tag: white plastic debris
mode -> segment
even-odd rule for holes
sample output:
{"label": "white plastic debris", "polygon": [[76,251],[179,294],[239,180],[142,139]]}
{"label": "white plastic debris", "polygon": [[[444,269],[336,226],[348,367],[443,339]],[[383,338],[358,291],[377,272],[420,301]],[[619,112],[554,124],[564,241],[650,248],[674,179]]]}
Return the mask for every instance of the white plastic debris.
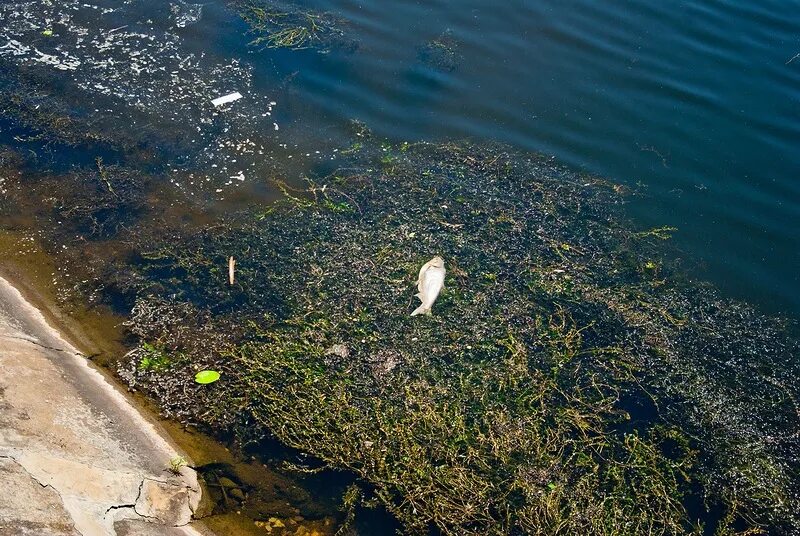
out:
{"label": "white plastic debris", "polygon": [[222,106],[223,105],[237,100],[243,97],[238,91],[233,93],[229,94],[212,100],[212,104],[216,107]]}

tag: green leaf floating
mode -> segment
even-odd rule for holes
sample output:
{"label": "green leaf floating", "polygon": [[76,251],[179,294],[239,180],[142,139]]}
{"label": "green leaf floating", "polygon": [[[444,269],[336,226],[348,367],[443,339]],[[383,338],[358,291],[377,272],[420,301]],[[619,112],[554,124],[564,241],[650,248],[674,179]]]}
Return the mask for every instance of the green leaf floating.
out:
{"label": "green leaf floating", "polygon": [[208,384],[212,383],[216,381],[220,378],[220,373],[216,371],[212,370],[204,370],[199,372],[195,376],[195,381],[200,384]]}

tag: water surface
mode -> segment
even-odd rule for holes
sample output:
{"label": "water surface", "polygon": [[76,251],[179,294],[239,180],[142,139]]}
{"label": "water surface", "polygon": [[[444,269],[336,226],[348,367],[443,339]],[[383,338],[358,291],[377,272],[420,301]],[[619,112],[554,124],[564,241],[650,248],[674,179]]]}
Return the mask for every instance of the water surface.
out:
{"label": "water surface", "polygon": [[[225,1],[198,4],[152,0],[66,0],[56,3],[21,0],[0,3],[0,92],[21,97],[26,110],[54,110],[86,121],[94,131],[110,133],[116,143],[78,141],[77,149],[46,143],[11,112],[0,123],[0,142],[34,154],[44,170],[92,166],[96,157],[142,166],[164,185],[179,220],[189,199],[211,214],[196,224],[281,195],[273,179],[300,186],[306,176],[328,171],[351,142],[354,118],[389,142],[470,138],[548,154],[569,165],[629,185],[637,193],[627,207],[639,227],[677,226],[674,241],[694,276],[714,282],[728,296],[747,299],[763,310],[800,318],[800,240],[795,229],[800,221],[800,157],[793,146],[799,138],[800,2],[774,1],[681,2],[509,1],[466,0],[459,2],[312,0],[280,5],[328,13],[342,31],[342,45],[294,50],[253,47],[248,26]],[[243,98],[223,108],[214,108],[211,99],[237,91]],[[19,214],[14,221],[31,223]]]}
{"label": "water surface", "polygon": [[[505,141],[517,147],[552,154],[573,166],[642,188],[643,196],[629,208],[643,226],[672,225],[680,228],[674,239],[701,278],[712,280],[730,295],[751,300],[770,312],[800,314],[800,234],[800,154],[795,147],[800,135],[800,58],[790,61],[800,50],[800,3],[791,1],[659,2],[534,1],[530,0],[435,2],[402,1],[360,2],[329,0],[318,4],[351,20],[362,45],[356,53],[308,59],[300,68],[295,82],[299,100],[313,103],[330,123],[358,116],[381,135],[398,140],[469,138]],[[446,32],[455,44],[456,66],[450,71],[433,68],[421,59],[420,49]]]}
{"label": "water surface", "polygon": [[[71,102],[82,113],[112,125],[125,124],[125,132],[141,142],[151,141],[166,153],[166,177],[191,196],[206,193],[229,209],[254,199],[270,199],[278,195],[268,179],[277,177],[299,184],[305,174],[326,169],[356,118],[390,141],[472,138],[505,142],[519,148],[551,154],[570,165],[638,187],[642,195],[630,203],[630,212],[642,226],[678,226],[674,240],[697,277],[713,281],[728,295],[752,301],[765,310],[800,317],[800,242],[796,228],[800,220],[800,155],[794,146],[799,138],[800,2],[783,0],[707,2],[624,2],[511,0],[507,1],[311,0],[287,5],[334,14],[350,46],[334,47],[328,52],[250,47],[247,26],[227,3],[218,0],[202,4],[145,0],[124,3],[102,0],[91,3],[72,1],[45,5],[29,1],[9,2],[0,16],[0,57],[14,65],[45,69],[45,87],[75,96]],[[209,99],[237,90],[245,97],[220,114]],[[7,142],[18,133],[4,127],[0,135]]]}

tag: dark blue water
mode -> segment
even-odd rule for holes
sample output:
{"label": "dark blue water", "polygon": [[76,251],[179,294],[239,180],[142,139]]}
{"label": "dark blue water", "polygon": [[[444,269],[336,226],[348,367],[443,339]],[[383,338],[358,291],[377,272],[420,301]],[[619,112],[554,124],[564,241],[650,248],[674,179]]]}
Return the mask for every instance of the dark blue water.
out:
{"label": "dark blue water", "polygon": [[[0,14],[0,25],[30,28],[1,37],[18,40],[36,50],[0,48],[3,59],[47,69],[37,50],[79,58],[95,33],[95,59],[69,71],[53,70],[100,114],[117,114],[148,139],[168,122],[185,130],[169,135],[179,149],[173,161],[174,183],[191,195],[199,184],[228,204],[276,195],[267,180],[274,169],[270,162],[283,162],[282,178],[294,183],[327,161],[346,138],[351,118],[361,120],[378,135],[396,141],[460,139],[499,140],[521,149],[553,154],[564,163],[635,187],[640,194],[630,200],[629,213],[643,227],[678,226],[674,241],[695,277],[712,281],[730,296],[749,300],[765,310],[800,318],[800,237],[800,150],[800,32],[800,2],[789,0],[679,1],[509,0],[504,1],[308,0],[298,5],[336,15],[350,45],[323,54],[315,50],[253,49],[244,22],[221,0],[203,4],[200,17],[181,21],[182,14],[196,15],[192,4],[141,0],[125,3],[101,0],[86,3],[70,0],[39,9],[28,0]],[[208,105],[209,98],[237,90],[244,91],[244,98],[220,116]],[[246,140],[254,145],[219,157],[222,150]],[[131,57],[138,49],[154,56],[149,63]],[[137,112],[131,116],[120,111],[119,98]],[[195,173],[186,177],[187,162],[199,163]],[[104,54],[114,59],[118,73],[103,62]],[[133,78],[130,65],[147,73]],[[53,27],[51,38],[43,38],[42,29]],[[72,22],[89,30],[68,30]],[[66,12],[73,21],[59,26]]]}
{"label": "dark blue water", "polygon": [[[631,185],[640,184],[643,196],[632,201],[629,212],[644,226],[673,225],[680,229],[673,239],[701,278],[712,280],[728,294],[755,302],[768,311],[800,316],[800,150],[800,58],[790,61],[800,50],[800,2],[781,0],[766,1],[600,2],[591,0],[553,1],[342,1],[330,0],[317,4],[350,20],[361,45],[356,52],[298,59],[296,55],[281,58],[288,68],[300,71],[294,82],[298,100],[310,103],[316,121],[333,123],[357,116],[379,134],[397,140],[472,138],[504,141],[521,148],[552,154],[569,164]],[[456,44],[457,66],[449,72],[429,67],[420,57],[420,47],[447,31]]]}

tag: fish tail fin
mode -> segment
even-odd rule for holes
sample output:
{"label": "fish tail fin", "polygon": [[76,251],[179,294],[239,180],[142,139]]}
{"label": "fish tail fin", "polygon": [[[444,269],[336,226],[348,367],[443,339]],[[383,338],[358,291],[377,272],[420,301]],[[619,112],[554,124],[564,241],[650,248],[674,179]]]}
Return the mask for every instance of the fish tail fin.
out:
{"label": "fish tail fin", "polygon": [[430,307],[426,307],[423,303],[423,305],[421,305],[412,312],[410,316],[414,316],[422,314],[431,314],[431,310]]}

